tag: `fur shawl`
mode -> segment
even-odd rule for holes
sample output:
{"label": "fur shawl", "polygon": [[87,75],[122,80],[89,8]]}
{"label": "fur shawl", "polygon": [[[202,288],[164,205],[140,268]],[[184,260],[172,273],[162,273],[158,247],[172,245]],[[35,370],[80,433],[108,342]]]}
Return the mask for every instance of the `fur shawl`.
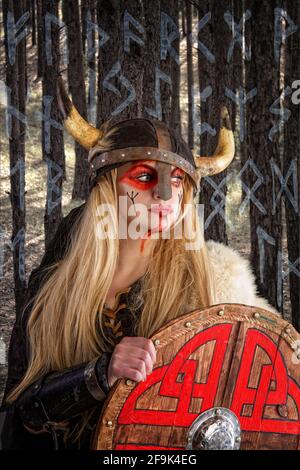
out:
{"label": "fur shawl", "polygon": [[216,278],[216,300],[215,304],[224,303],[236,303],[259,307],[266,309],[276,314],[281,315],[267,300],[258,294],[256,282],[249,260],[245,258],[232,248],[224,244],[209,239],[206,243],[210,261]]}

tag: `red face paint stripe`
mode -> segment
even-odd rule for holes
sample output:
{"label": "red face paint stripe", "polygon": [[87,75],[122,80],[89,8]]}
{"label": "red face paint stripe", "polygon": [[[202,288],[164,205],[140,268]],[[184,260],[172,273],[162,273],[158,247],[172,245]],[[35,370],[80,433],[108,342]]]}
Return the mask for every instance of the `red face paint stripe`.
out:
{"label": "red face paint stripe", "polygon": [[182,176],[184,175],[184,171],[183,170],[179,168],[175,168],[172,172],[172,176]]}
{"label": "red face paint stripe", "polygon": [[[153,187],[157,184],[157,174],[155,170],[151,167],[144,165],[138,164],[128,170],[125,174],[120,177],[119,181],[126,184],[130,185],[130,186],[140,190],[145,190],[149,189]],[[152,176],[154,178],[152,180],[147,182],[140,181],[136,178],[143,173],[146,173]]]}

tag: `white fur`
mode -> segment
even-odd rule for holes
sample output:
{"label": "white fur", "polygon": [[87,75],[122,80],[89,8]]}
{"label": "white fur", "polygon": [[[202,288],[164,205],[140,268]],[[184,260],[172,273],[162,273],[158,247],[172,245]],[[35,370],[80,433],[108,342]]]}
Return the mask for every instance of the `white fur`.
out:
{"label": "white fur", "polygon": [[245,258],[232,248],[224,244],[211,240],[207,240],[206,245],[216,278],[216,304],[223,303],[238,303],[263,308],[279,315],[281,315],[275,308],[271,306],[267,300],[258,295],[256,281],[249,260]]}

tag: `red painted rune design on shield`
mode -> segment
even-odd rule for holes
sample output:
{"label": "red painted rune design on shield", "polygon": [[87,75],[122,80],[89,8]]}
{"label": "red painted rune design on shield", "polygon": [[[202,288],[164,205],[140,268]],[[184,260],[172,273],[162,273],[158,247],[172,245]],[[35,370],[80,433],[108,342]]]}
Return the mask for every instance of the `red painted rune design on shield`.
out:
{"label": "red painted rune design on shield", "polygon": [[[215,406],[215,398],[217,393],[224,364],[225,355],[227,350],[233,325],[225,323],[210,327],[197,334],[178,351],[171,363],[155,369],[145,382],[140,382],[129,395],[119,415],[118,424],[143,424],[165,426],[176,426],[189,427],[199,414]],[[235,376],[235,384],[229,408],[238,416],[242,431],[251,431],[290,434],[300,434],[300,389],[298,384],[289,376],[282,356],[275,342],[265,333],[255,328],[249,328],[246,333],[242,352],[238,366],[238,372]],[[175,411],[171,411],[152,409],[140,409],[137,405],[138,399],[151,387],[160,382],[159,397],[171,397],[177,399],[177,407]],[[197,349],[210,342],[214,342],[213,351],[209,372],[205,383],[196,383],[195,378],[198,365],[198,360],[189,358]],[[295,406],[297,416],[293,420],[285,418],[269,419],[263,416],[267,405],[287,405],[288,396],[292,400]],[[261,369],[257,387],[250,386],[251,376],[254,366]],[[201,398],[202,402],[197,413],[189,411],[192,398]],[[267,363],[257,364],[256,355],[259,348],[268,358]],[[244,406],[251,406],[251,416],[244,416],[243,411]],[[183,377],[182,381],[177,380],[179,376]]]}

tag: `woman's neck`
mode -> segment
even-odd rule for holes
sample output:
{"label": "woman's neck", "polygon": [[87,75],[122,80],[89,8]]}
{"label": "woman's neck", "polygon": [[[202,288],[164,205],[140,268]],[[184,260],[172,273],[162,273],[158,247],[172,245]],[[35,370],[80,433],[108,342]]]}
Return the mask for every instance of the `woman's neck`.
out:
{"label": "woman's neck", "polygon": [[157,240],[151,239],[146,241],[144,249],[142,253],[140,251],[141,239],[134,240],[130,239],[119,239],[119,259],[117,269],[116,269],[112,283],[109,289],[105,304],[110,308],[115,305],[117,294],[124,291],[128,288],[144,275],[147,269],[154,244]]}
{"label": "woman's neck", "polygon": [[140,250],[142,240],[138,239],[134,240],[130,238],[126,239],[119,239],[119,253],[118,270],[126,275],[127,273],[129,276],[133,273],[137,273],[145,271],[148,265],[150,258],[152,254],[153,248],[157,240],[153,239],[148,239],[143,241],[145,242],[143,251]]}

